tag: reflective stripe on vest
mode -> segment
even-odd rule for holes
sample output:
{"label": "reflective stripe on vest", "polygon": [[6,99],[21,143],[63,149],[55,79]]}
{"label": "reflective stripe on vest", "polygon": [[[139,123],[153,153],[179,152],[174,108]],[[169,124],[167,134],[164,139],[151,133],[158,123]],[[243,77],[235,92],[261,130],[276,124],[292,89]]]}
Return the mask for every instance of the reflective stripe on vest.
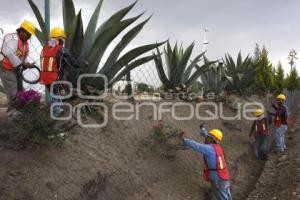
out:
{"label": "reflective stripe on vest", "polygon": [[284,125],[288,125],[287,117],[284,117],[280,116],[280,113],[285,112],[287,112],[287,110],[286,106],[283,105],[281,108],[277,108],[275,117],[274,122],[275,127],[277,128],[281,126],[282,124]]}
{"label": "reflective stripe on vest", "polygon": [[219,163],[219,167],[220,169],[224,169],[222,158],[219,156],[218,157]]}
{"label": "reflective stripe on vest", "polygon": [[46,71],[52,72],[53,70],[53,59],[54,61],[53,57],[50,57],[49,62],[48,70]]}
{"label": "reflective stripe on vest", "polygon": [[[29,44],[27,42],[23,43],[24,42],[20,39],[18,34],[16,33],[12,33],[14,34],[9,34],[5,36],[4,40],[5,42],[5,38],[10,35],[16,34],[18,39],[18,44],[16,52],[15,52],[18,57],[22,62],[28,57],[29,53]],[[12,70],[14,66],[13,65],[8,58],[4,55],[3,62],[3,67],[7,70]],[[12,37],[14,37],[13,35]],[[5,45],[4,43],[3,45]],[[2,47],[3,49],[3,46]]]}
{"label": "reflective stripe on vest", "polygon": [[266,118],[262,118],[264,119],[256,120],[255,123],[255,127],[256,135],[263,134],[263,135],[267,135],[268,133],[268,129],[266,128],[266,124],[268,123]]}
{"label": "reflective stripe on vest", "polygon": [[214,149],[216,153],[216,169],[209,169],[205,159],[204,160],[205,167],[204,168],[204,175],[203,173],[204,180],[209,181],[210,181],[209,175],[210,177],[210,171],[215,171],[217,172],[219,177],[223,180],[229,180],[230,178],[229,174],[225,160],[224,155],[222,149],[219,144],[212,144],[212,146]]}
{"label": "reflective stripe on vest", "polygon": [[58,68],[56,60],[56,57],[59,50],[62,46],[58,45],[53,48],[50,46],[46,45],[43,49],[42,51],[41,58],[41,76],[40,80],[42,84],[48,85],[52,83],[58,79]]}

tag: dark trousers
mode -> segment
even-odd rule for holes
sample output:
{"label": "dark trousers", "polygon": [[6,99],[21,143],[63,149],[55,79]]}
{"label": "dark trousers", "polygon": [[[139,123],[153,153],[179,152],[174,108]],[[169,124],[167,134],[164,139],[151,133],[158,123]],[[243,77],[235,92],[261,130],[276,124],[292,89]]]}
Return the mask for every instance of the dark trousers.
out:
{"label": "dark trousers", "polygon": [[257,151],[258,159],[263,160],[265,160],[267,158],[266,143],[265,145],[266,141],[266,136],[261,134],[257,135],[255,139],[256,141]]}

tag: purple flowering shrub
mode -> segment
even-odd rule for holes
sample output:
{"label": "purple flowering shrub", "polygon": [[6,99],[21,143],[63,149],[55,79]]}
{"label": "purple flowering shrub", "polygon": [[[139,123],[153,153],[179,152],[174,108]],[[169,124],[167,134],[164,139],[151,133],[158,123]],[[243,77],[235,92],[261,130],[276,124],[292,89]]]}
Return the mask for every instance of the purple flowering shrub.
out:
{"label": "purple flowering shrub", "polygon": [[34,90],[30,89],[31,90],[21,91],[16,94],[16,107],[21,111],[27,113],[31,113],[36,111],[39,110],[40,102],[41,98],[41,94],[38,92]]}

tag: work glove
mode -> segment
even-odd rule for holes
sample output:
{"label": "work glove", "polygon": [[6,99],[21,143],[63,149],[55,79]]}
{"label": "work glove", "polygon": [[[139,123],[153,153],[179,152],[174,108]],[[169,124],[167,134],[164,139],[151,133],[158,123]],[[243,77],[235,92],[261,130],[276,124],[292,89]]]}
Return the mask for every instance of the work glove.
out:
{"label": "work glove", "polygon": [[182,141],[184,141],[184,136],[185,132],[183,131],[182,130],[179,134],[179,139]]}
{"label": "work glove", "polygon": [[33,68],[34,66],[34,64],[32,63],[24,63],[22,64],[23,68],[24,69]]}

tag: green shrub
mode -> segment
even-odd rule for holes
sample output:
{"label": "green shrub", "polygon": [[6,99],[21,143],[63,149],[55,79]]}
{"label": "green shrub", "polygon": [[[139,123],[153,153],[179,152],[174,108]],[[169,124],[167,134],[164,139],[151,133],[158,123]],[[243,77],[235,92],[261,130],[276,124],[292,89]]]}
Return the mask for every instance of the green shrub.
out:
{"label": "green shrub", "polygon": [[179,133],[179,129],[173,127],[169,125],[164,125],[162,121],[160,121],[158,125],[153,126],[151,130],[150,138],[150,142],[149,143],[152,150],[156,153],[162,158],[167,160],[172,161],[175,159],[175,154],[177,149],[178,150],[183,146],[178,138]]}
{"label": "green shrub", "polygon": [[62,146],[67,135],[65,128],[63,128],[65,122],[58,121],[51,119],[49,108],[45,108],[39,111],[41,112],[31,113],[24,113],[20,118],[22,129],[20,129],[19,133],[21,137],[22,142],[26,144],[44,144],[56,147],[62,147]]}

